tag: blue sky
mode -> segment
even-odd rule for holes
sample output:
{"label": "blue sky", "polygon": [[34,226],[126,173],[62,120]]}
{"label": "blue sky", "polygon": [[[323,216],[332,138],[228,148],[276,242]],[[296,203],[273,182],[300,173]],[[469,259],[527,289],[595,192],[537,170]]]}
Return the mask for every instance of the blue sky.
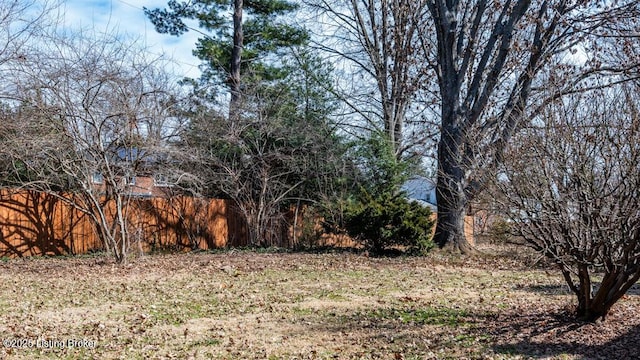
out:
{"label": "blue sky", "polygon": [[155,54],[165,54],[176,61],[179,67],[176,71],[192,77],[196,77],[200,74],[196,66],[201,63],[197,58],[193,57],[191,53],[197,39],[197,33],[191,31],[180,37],[176,37],[164,34],[158,34],[151,23],[147,20],[143,12],[142,7],[153,8],[166,7],[167,0],[67,0],[62,2],[64,21],[67,27],[74,28],[89,28],[99,31],[116,32],[120,34],[128,34],[138,39]]}

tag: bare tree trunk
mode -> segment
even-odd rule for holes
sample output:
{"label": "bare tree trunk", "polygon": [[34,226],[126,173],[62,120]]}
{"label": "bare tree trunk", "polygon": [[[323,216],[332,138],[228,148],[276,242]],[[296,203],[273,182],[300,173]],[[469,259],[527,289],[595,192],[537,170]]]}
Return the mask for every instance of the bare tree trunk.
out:
{"label": "bare tree trunk", "polygon": [[293,227],[292,239],[293,243],[291,247],[296,248],[298,247],[297,229],[298,223],[298,219],[300,207],[300,199],[298,199],[296,203],[294,214]]}
{"label": "bare tree trunk", "polygon": [[438,214],[434,241],[439,247],[466,254],[472,252],[473,248],[466,239],[464,232],[464,222],[469,201],[465,189],[464,170],[460,161],[462,136],[458,130],[452,128],[448,130],[443,130],[442,137],[438,149],[438,175],[436,189],[436,195]]}
{"label": "bare tree trunk", "polygon": [[579,290],[577,295],[578,299],[578,303],[577,316],[586,320],[591,319],[591,318],[596,319],[604,314],[600,314],[596,315],[597,309],[594,309],[592,305],[592,286],[589,271],[586,265],[582,265],[578,270],[579,282]]}
{"label": "bare tree trunk", "polygon": [[576,311],[576,315],[579,319],[590,322],[600,319],[604,320],[611,308],[629,289],[632,285],[636,283],[640,276],[637,272],[634,276],[632,271],[626,273],[622,271],[618,271],[605,274],[595,294],[593,294],[593,287],[590,274],[587,267],[585,266],[580,269],[578,273],[580,284],[577,294],[578,300],[578,305]]}
{"label": "bare tree trunk", "polygon": [[384,120],[385,131],[390,142],[394,154],[399,160],[401,157],[404,149],[402,145],[403,139],[403,123],[405,122],[405,118],[406,109],[399,109],[401,106],[395,105],[395,109],[390,105],[384,105],[390,102],[385,100],[383,105]]}
{"label": "bare tree trunk", "polygon": [[230,73],[229,78],[231,97],[229,105],[229,117],[232,121],[236,119],[239,114],[239,105],[241,98],[241,85],[240,72],[243,43],[244,40],[243,33],[242,19],[243,15],[243,0],[234,0],[233,27],[234,25],[233,44]]}
{"label": "bare tree trunk", "polygon": [[126,256],[128,248],[128,236],[126,220],[123,211],[124,204],[123,204],[121,196],[119,195],[115,196],[116,203],[116,219],[120,234],[120,246],[119,253],[116,253],[116,261],[123,264],[126,263]]}

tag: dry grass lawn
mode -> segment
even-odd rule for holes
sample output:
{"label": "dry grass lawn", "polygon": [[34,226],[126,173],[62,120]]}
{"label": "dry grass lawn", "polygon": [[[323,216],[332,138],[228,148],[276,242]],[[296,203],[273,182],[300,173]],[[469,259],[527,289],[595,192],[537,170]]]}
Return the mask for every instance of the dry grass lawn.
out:
{"label": "dry grass lawn", "polygon": [[147,359],[418,359],[628,358],[639,355],[640,321],[640,291],[636,288],[616,306],[607,321],[595,324],[577,324],[569,320],[573,300],[556,271],[530,266],[510,249],[490,249],[491,254],[468,260],[436,253],[424,258],[373,258],[351,253],[307,254],[267,254],[236,252],[145,256],[126,266],[115,265],[108,257],[49,259],[22,259],[0,262],[0,336],[4,341],[0,358],[31,359],[50,358]]}

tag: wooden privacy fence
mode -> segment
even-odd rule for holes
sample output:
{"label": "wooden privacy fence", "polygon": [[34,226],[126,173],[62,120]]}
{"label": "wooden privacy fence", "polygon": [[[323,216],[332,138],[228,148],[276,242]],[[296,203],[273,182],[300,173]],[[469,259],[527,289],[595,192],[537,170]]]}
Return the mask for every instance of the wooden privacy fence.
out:
{"label": "wooden privacy fence", "polygon": [[[193,248],[208,249],[229,246],[241,246],[246,228],[240,216],[234,213],[228,201],[219,199],[208,200],[189,197],[173,197],[171,198],[136,198],[131,200],[125,209],[127,216],[129,236],[132,245],[144,252],[155,249],[178,249]],[[51,194],[29,191],[2,191],[0,195],[0,257],[17,257],[35,255],[55,255],[80,254],[102,249],[103,245],[89,216],[61,199]]]}
{"label": "wooden privacy fence", "polygon": [[[156,250],[211,249],[215,248],[248,246],[248,235],[246,222],[229,200],[196,198],[184,196],[166,198],[133,198],[125,208],[131,249],[146,252]],[[103,249],[103,245],[89,216],[56,195],[32,191],[15,191],[5,190],[0,192],[0,257],[17,257],[39,255],[69,255],[82,254]],[[358,246],[353,240],[344,235],[334,235],[319,232],[321,227],[317,218],[310,222],[315,234],[313,244],[300,243],[303,237],[305,216],[292,209],[279,220],[274,220],[262,245],[293,248],[300,245],[319,246]],[[465,236],[473,244],[473,217],[467,217],[465,224]],[[106,204],[106,215],[113,214],[113,204]]]}

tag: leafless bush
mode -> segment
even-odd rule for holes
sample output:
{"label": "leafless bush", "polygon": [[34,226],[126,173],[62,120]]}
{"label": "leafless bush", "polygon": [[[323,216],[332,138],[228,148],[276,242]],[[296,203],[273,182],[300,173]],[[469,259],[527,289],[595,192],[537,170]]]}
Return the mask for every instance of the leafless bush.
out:
{"label": "leafless bush", "polygon": [[183,123],[174,110],[177,103],[176,93],[172,87],[173,79],[163,71],[163,59],[146,57],[139,47],[117,35],[101,35],[83,32],[51,35],[47,42],[39,43],[33,56],[13,65],[14,75],[12,85],[17,101],[7,109],[14,119],[5,133],[3,152],[10,165],[4,169],[10,172],[6,178],[16,186],[52,193],[71,204],[89,216],[105,246],[119,262],[125,262],[131,242],[126,216],[127,204],[132,198],[131,185],[136,176],[148,172],[162,163],[166,170],[175,152],[172,143]]}
{"label": "leafless bush", "polygon": [[640,156],[640,118],[637,106],[637,87],[619,87],[614,90],[591,92],[555,103],[546,109],[542,117],[518,136],[506,158],[504,172],[499,174],[497,184],[504,194],[503,210],[513,226],[531,247],[557,262],[568,285],[578,298],[577,316],[590,321],[605,317],[610,309],[640,277]]}

